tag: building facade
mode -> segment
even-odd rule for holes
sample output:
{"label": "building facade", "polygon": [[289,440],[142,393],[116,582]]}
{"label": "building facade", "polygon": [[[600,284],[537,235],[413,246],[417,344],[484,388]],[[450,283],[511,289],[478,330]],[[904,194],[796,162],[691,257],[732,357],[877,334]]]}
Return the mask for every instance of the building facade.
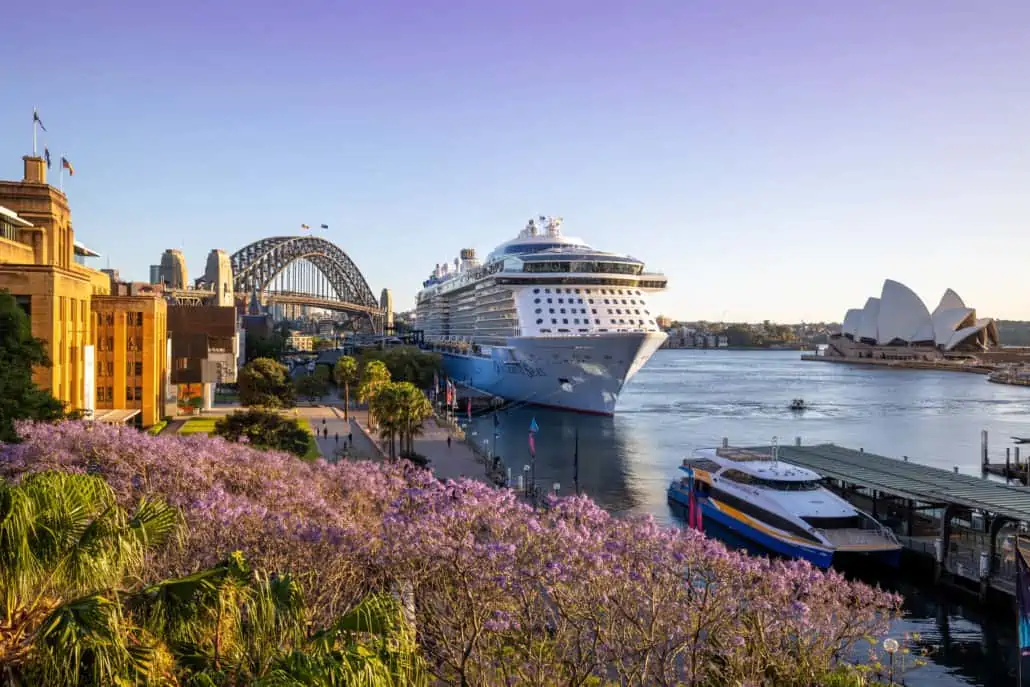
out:
{"label": "building facade", "polygon": [[171,354],[168,396],[177,398],[180,406],[197,396],[203,399],[203,408],[209,409],[213,402],[215,385],[221,383],[234,383],[236,379],[237,363],[240,353],[236,311],[234,307],[207,306],[179,306],[173,305],[168,307],[168,326],[171,342]]}
{"label": "building facade", "polygon": [[[81,410],[89,418],[97,408],[97,373],[99,366],[95,348],[95,308],[104,313],[112,312],[116,305],[101,305],[111,292],[111,277],[82,263],[96,254],[76,242],[67,196],[47,183],[45,162],[41,157],[25,156],[23,180],[17,181],[0,181],[0,288],[12,294],[29,317],[32,334],[45,342],[52,366],[36,368],[34,381],[65,403],[68,410]],[[164,346],[154,343],[164,334],[155,328],[149,334],[138,357],[148,367],[162,367]],[[117,305],[127,311],[156,313],[159,308],[152,299],[136,304],[124,303]],[[160,413],[148,413],[140,406],[137,423],[152,424],[160,418]],[[122,336],[114,328],[104,339]],[[120,396],[114,392],[112,380],[112,404],[117,404]]]}
{"label": "building facade", "polygon": [[95,298],[93,304],[93,339],[95,343],[95,358],[96,410],[140,410],[141,425],[148,426],[159,421],[163,414],[164,377],[166,368],[167,306],[162,298],[155,296],[106,296]]}

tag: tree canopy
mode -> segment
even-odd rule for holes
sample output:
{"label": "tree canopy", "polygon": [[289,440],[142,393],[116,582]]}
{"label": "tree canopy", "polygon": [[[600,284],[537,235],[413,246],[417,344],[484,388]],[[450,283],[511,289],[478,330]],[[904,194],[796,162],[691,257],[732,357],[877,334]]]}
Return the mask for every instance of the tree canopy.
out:
{"label": "tree canopy", "polygon": [[361,361],[363,365],[372,360],[381,361],[389,371],[392,381],[398,381],[409,382],[422,389],[429,388],[433,382],[434,374],[439,375],[442,371],[441,355],[425,351],[413,346],[398,346],[384,349],[368,349],[361,353]]}
{"label": "tree canopy", "polygon": [[283,416],[277,412],[255,408],[232,413],[221,418],[215,423],[214,434],[234,442],[238,442],[245,438],[247,442],[257,447],[285,451],[303,457],[308,450],[310,442],[310,434],[296,419]]}
{"label": "tree canopy", "polygon": [[240,403],[245,406],[262,406],[271,408],[282,407],[288,408],[295,406],[294,389],[286,367],[274,360],[267,358],[258,358],[248,363],[240,370],[237,381]]}
{"label": "tree canopy", "polygon": [[30,321],[13,296],[5,291],[0,291],[0,442],[14,442],[18,440],[14,425],[14,421],[27,419],[49,421],[60,419],[64,414],[64,405],[48,391],[37,387],[32,378],[33,366],[49,367],[51,363],[42,340],[32,336]]}

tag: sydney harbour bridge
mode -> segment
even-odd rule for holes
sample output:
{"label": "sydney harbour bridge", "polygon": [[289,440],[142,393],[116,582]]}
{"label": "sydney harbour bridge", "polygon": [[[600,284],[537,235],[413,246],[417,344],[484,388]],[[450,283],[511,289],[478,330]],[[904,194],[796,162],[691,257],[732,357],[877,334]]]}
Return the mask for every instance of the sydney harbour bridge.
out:
{"label": "sydney harbour bridge", "polygon": [[151,267],[151,282],[164,284],[166,293],[181,304],[206,304],[229,305],[245,302],[251,308],[258,306],[267,311],[278,312],[297,310],[304,306],[332,311],[346,316],[356,329],[380,333],[392,327],[392,298],[387,288],[378,300],[358,267],[342,249],[326,239],[315,236],[278,236],[258,240],[229,255],[225,251],[214,250],[209,254],[205,274],[193,282],[188,281],[184,256],[177,250],[166,250],[160,264]]}

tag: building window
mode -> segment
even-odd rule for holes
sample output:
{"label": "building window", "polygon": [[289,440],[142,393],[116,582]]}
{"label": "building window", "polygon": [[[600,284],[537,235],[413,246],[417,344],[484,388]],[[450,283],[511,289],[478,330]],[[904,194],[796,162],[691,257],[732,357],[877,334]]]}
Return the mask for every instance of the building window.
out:
{"label": "building window", "polygon": [[536,324],[539,325],[543,323],[543,319],[539,319],[539,317],[536,321]]}
{"label": "building window", "polygon": [[135,386],[134,388],[135,396],[135,400],[139,401],[143,401],[142,386]]}
{"label": "building window", "polygon": [[106,386],[107,401],[109,402],[113,402],[113,388],[112,386],[108,386],[107,388]]}

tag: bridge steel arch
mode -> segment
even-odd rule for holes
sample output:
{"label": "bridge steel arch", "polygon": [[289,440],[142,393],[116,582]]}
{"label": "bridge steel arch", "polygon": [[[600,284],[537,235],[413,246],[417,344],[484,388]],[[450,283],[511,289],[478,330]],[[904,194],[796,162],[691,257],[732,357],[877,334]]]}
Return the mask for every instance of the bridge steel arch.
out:
{"label": "bridge steel arch", "polygon": [[380,305],[357,266],[342,249],[326,239],[313,236],[282,236],[266,238],[247,245],[231,256],[235,292],[239,294],[265,293],[270,282],[291,264],[302,259],[312,263],[327,279],[341,301],[342,309],[367,314],[374,330],[379,331],[382,326]]}

